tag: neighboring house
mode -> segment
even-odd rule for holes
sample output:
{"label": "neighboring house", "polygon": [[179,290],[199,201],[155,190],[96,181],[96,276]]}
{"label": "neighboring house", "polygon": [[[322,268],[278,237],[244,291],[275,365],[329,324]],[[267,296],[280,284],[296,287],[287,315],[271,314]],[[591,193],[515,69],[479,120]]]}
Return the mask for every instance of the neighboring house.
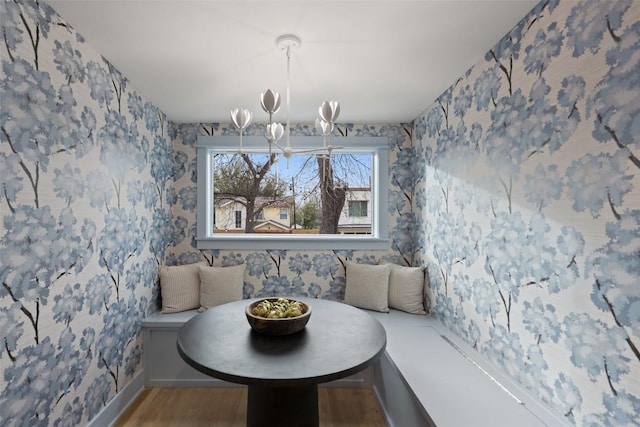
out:
{"label": "neighboring house", "polygon": [[291,228],[284,224],[278,222],[276,221],[268,220],[266,221],[262,221],[258,222],[254,228],[254,233],[279,233],[290,232]]}
{"label": "neighboring house", "polygon": [[341,213],[338,226],[338,230],[340,234],[371,234],[371,226],[372,222],[371,211],[371,188],[349,188],[346,193],[345,204]]}
{"label": "neighboring house", "polygon": [[217,199],[217,196],[214,205],[214,229],[217,231],[239,231],[244,230],[246,223],[246,203],[245,199],[240,197],[235,198],[224,196]]}
{"label": "neighboring house", "polygon": [[[267,197],[258,197],[255,202],[255,218],[256,224],[254,227],[254,233],[264,232],[269,233],[275,233],[290,232],[292,224],[292,203],[289,198],[281,198],[275,199]],[[244,232],[247,220],[246,199],[242,197],[221,195],[216,197],[214,213],[214,227],[216,231],[237,232]]]}

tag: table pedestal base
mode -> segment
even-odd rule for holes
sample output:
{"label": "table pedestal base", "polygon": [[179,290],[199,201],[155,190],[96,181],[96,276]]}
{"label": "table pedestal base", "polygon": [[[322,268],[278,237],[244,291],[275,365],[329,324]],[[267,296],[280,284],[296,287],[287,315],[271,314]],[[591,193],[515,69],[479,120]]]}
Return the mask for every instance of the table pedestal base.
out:
{"label": "table pedestal base", "polygon": [[247,427],[279,427],[283,426],[292,427],[319,427],[318,402],[318,386],[314,385],[299,387],[268,387],[256,385],[248,385]]}

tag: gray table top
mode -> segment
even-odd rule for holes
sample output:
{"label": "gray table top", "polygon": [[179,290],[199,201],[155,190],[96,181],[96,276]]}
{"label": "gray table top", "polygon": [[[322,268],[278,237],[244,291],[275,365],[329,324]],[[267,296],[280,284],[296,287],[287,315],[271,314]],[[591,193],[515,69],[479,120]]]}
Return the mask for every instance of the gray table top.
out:
{"label": "gray table top", "polygon": [[222,305],[208,310],[192,318],[179,330],[177,342],[178,351],[188,364],[205,374],[228,381],[243,384],[269,386],[302,386],[331,381],[351,375],[373,364],[383,353],[386,343],[386,333],[380,322],[364,311],[345,304],[326,300],[296,298],[312,305],[312,314],[304,330],[293,335],[275,337],[260,335],[251,329],[245,315],[245,307],[255,300],[243,300]]}

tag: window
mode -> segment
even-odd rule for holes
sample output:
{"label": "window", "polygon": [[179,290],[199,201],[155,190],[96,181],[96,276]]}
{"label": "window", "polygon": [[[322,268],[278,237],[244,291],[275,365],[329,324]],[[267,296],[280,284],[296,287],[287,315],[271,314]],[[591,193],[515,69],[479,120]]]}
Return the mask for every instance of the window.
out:
{"label": "window", "polygon": [[349,217],[367,217],[367,209],[368,201],[348,201],[348,212]]}
{"label": "window", "polygon": [[235,228],[242,228],[242,211],[235,211]]}
{"label": "window", "polygon": [[[239,136],[199,136],[197,144],[197,247],[203,249],[257,249],[386,249],[388,245],[388,215],[387,211],[388,183],[388,137],[334,137],[332,144],[339,147],[329,156],[322,149],[324,142],[322,137],[290,137],[293,154],[288,160],[280,152],[268,154],[268,145],[264,137],[243,136],[243,152],[239,154]],[[367,235],[346,235],[339,227],[345,216],[367,217]],[[241,232],[230,234],[220,232],[225,208],[241,213],[240,222],[235,215],[235,226]],[[367,200],[352,200],[352,188],[367,189]],[[286,227],[264,227],[264,223],[285,221]],[[223,198],[227,200],[226,204],[219,201]]]}

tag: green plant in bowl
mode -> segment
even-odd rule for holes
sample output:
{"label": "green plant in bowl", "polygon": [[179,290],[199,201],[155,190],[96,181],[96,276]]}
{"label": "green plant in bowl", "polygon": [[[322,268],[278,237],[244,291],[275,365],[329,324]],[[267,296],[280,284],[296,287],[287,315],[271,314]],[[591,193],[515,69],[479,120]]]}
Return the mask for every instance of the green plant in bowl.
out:
{"label": "green plant in bowl", "polygon": [[281,297],[274,301],[268,299],[261,301],[252,309],[252,313],[257,316],[267,318],[288,318],[302,316],[304,308],[301,302],[293,300],[289,300]]}
{"label": "green plant in bowl", "polygon": [[311,314],[311,306],[303,302],[288,298],[278,297],[280,298],[268,298],[254,302],[246,307],[245,311],[248,322],[255,331],[267,335],[288,335],[300,331],[305,328]]}

